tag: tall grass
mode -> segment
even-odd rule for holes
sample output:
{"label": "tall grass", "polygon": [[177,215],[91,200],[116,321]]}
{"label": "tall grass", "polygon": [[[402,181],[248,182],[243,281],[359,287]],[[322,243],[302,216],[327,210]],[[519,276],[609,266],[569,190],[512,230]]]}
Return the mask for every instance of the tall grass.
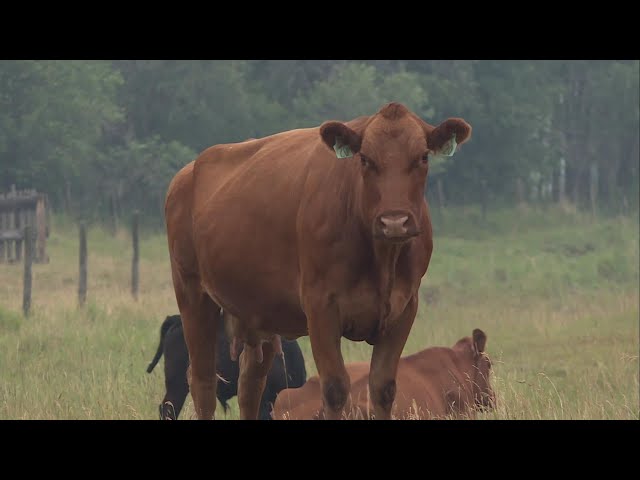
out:
{"label": "tall grass", "polygon": [[[405,349],[405,355],[433,345],[449,345],[480,327],[488,334],[487,350],[494,363],[493,383],[498,399],[497,410],[479,417],[483,419],[639,419],[638,303],[639,299],[638,221],[630,218],[594,219],[560,211],[495,211],[483,221],[476,210],[448,210],[445,217],[434,213],[435,248],[430,269],[423,281],[418,315]],[[160,324],[166,315],[178,313],[169,272],[166,238],[163,234],[141,235],[140,298],[136,303],[130,295],[131,239],[124,229],[114,237],[97,226],[88,231],[88,302],[82,309],[77,307],[78,235],[74,225],[55,221],[49,241],[50,264],[34,265],[32,314],[25,319],[20,312],[22,297],[21,265],[0,264],[0,419],[155,419],[164,389],[161,363],[150,375],[145,370],[158,345]],[[343,339],[342,348],[347,362],[370,358],[371,346]],[[299,339],[310,376],[316,373],[307,337]],[[193,408],[190,397],[180,418],[192,418]],[[232,400],[228,418],[238,418],[237,405]]]}

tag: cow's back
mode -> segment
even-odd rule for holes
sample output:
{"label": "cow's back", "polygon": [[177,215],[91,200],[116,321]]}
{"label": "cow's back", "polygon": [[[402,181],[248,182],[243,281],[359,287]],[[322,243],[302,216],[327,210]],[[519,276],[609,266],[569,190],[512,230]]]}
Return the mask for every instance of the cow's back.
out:
{"label": "cow's back", "polygon": [[272,412],[272,418],[275,420],[306,420],[313,419],[322,406],[320,379],[316,376],[308,379],[306,383],[301,387],[297,388],[288,388],[283,390],[277,395]]}
{"label": "cow's back", "polygon": [[165,202],[165,213],[170,256],[175,285],[177,280],[176,276],[189,275],[197,273],[197,263],[193,244],[192,215],[193,173],[195,162],[194,160],[183,167],[174,177],[170,183]]}
{"label": "cow's back", "polygon": [[442,384],[437,381],[433,376],[425,376],[409,365],[398,366],[398,374],[396,378],[397,390],[394,406],[392,412],[395,418],[400,419],[427,419],[447,416],[449,412],[447,406],[445,392],[442,391]]}
{"label": "cow's back", "polygon": [[395,408],[395,415],[399,418],[439,418],[447,416],[467,415],[473,416],[469,401],[469,381],[467,372],[455,351],[447,347],[431,347],[415,354],[402,358],[398,366],[397,389]]}
{"label": "cow's back", "polygon": [[192,247],[197,258],[197,269],[204,289],[218,304],[243,321],[247,327],[292,336],[306,335],[306,320],[300,304],[299,289],[300,274],[296,231],[298,211],[305,188],[306,177],[310,163],[318,161],[331,162],[331,154],[322,144],[317,128],[296,130],[242,143],[217,145],[206,150],[195,160],[193,170],[193,240]]}
{"label": "cow's back", "polygon": [[[398,365],[396,384],[397,391],[392,412],[393,416],[398,419],[421,419],[442,418],[457,413],[473,414],[463,407],[464,412],[452,410],[448,402],[454,399],[450,392],[458,392],[462,379],[462,373],[450,348],[433,347],[414,355],[401,358]],[[301,388],[283,390],[276,400],[274,408],[274,419],[297,419],[306,420],[314,418],[322,407],[320,384],[318,377],[313,377]],[[367,418],[373,412],[368,392],[369,382],[369,364],[365,362],[357,362],[346,366],[351,382],[350,397],[344,412],[351,418]]]}
{"label": "cow's back", "polygon": [[[279,420],[308,420],[316,418],[322,407],[322,400],[319,376],[312,376],[301,388],[288,388],[281,391],[278,395],[274,404],[273,411],[273,418]],[[369,364],[366,362],[355,362],[346,366],[352,385],[356,383],[364,377],[368,382]],[[364,392],[358,391],[355,398],[359,398],[362,394],[366,400],[366,389]],[[351,402],[349,401],[346,411],[350,408]]]}

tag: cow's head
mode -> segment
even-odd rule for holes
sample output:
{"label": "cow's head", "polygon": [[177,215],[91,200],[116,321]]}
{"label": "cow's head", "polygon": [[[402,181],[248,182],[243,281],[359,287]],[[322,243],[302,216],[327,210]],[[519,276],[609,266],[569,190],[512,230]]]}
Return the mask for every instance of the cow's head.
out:
{"label": "cow's head", "polygon": [[472,337],[466,337],[458,341],[454,347],[454,349],[463,355],[468,362],[470,372],[466,372],[472,384],[472,388],[475,408],[482,411],[495,408],[495,394],[490,382],[490,378],[492,365],[489,357],[485,352],[487,337],[485,333],[479,329],[474,329],[472,333]]}
{"label": "cow's head", "polygon": [[401,104],[391,103],[386,105],[365,122],[352,123],[353,129],[347,124],[335,121],[324,122],[319,130],[324,143],[345,161],[358,162],[362,181],[359,199],[360,205],[359,212],[365,225],[371,226],[372,236],[379,240],[402,242],[421,233],[419,221],[422,209],[426,207],[424,193],[430,158],[437,155],[452,156],[457,146],[470,139],[471,128],[464,120],[456,118],[446,120],[436,127],[427,124]]}

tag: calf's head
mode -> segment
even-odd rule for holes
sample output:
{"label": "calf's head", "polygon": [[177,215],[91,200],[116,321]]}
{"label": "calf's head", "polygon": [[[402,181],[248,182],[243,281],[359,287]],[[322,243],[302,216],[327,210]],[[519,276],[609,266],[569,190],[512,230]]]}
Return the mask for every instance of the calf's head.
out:
{"label": "calf's head", "polygon": [[419,222],[420,215],[426,204],[424,193],[429,166],[429,159],[439,155],[452,156],[457,146],[470,139],[471,127],[464,120],[452,117],[435,127],[426,123],[404,106],[397,103],[391,103],[386,105],[356,129],[337,121],[329,121],[322,124],[320,134],[325,144],[334,151],[338,158],[359,163],[361,188],[357,188],[360,219],[366,227],[371,229],[372,237],[378,240],[397,242],[403,242],[422,233]]}
{"label": "calf's head", "polygon": [[492,365],[489,357],[485,351],[487,336],[481,329],[474,329],[471,337],[466,337],[458,341],[453,348],[456,351],[466,360],[465,364],[469,366],[466,373],[471,384],[474,403],[474,407],[478,410],[483,411],[495,408],[495,394],[490,382],[490,378]]}

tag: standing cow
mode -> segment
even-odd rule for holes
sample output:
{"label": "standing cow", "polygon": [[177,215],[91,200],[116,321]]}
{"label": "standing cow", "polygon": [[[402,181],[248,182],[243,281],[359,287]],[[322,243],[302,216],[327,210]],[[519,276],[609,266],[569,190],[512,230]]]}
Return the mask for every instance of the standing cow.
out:
{"label": "standing cow", "polygon": [[373,115],[360,117],[349,122],[327,121],[319,127],[292,130],[256,140],[211,146],[177,173],[169,186],[165,208],[172,277],[190,356],[190,389],[198,419],[213,419],[216,406],[215,345],[219,306],[236,318],[233,335],[246,345],[240,358],[238,398],[241,419],[256,419],[266,376],[275,354],[274,334],[293,339],[308,334],[321,385],[324,416],[328,419],[340,419],[351,388],[341,353],[341,337],[374,345],[369,380],[374,417],[388,420],[395,395],[396,367],[416,315],[420,283],[427,270],[433,248],[430,216],[424,193],[430,157],[450,154],[470,137],[471,128],[463,119],[451,118],[434,127],[426,123],[403,105],[390,102]]}

